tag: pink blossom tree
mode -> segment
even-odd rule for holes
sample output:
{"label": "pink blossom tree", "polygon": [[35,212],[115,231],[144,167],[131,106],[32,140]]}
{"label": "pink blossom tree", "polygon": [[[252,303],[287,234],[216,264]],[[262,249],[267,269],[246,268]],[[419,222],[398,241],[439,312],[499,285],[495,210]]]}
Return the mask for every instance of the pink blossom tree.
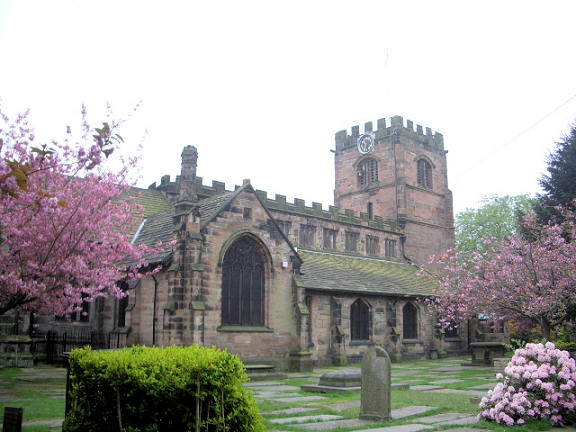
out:
{"label": "pink blossom tree", "polygon": [[47,314],[62,315],[78,310],[82,302],[109,295],[123,297],[118,281],[142,277],[146,264],[145,258],[157,252],[147,246],[130,244],[140,208],[128,194],[128,172],[136,165],[136,159],[122,160],[115,171],[108,167],[107,160],[123,141],[116,131],[119,125],[113,122],[93,130],[89,127],[83,110],[83,137],[79,140],[74,140],[69,128],[63,142],[52,141],[49,145],[34,145],[35,137],[25,112],[12,122],[0,107],[0,315],[12,310],[29,311]]}
{"label": "pink blossom tree", "polygon": [[525,219],[526,235],[514,235],[502,241],[485,240],[488,250],[463,257],[454,249],[439,258],[432,258],[424,274],[438,280],[437,296],[429,301],[432,310],[440,317],[440,321],[446,326],[483,314],[499,319],[527,322],[540,327],[544,337],[549,339],[551,329],[567,320],[568,306],[576,302],[576,233],[574,212],[566,209],[560,209],[565,221],[559,223],[552,222],[540,227],[531,216]]}

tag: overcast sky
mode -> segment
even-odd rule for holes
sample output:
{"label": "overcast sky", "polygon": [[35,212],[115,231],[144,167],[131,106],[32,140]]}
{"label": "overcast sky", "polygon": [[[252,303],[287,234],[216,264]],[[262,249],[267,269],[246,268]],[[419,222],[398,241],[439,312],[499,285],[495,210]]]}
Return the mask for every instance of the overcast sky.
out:
{"label": "overcast sky", "polygon": [[[31,116],[40,136],[48,136],[78,123],[81,104],[85,103],[96,125],[109,101],[118,117],[129,118],[123,133],[132,152],[144,135],[141,186],[146,187],[165,174],[179,174],[182,147],[193,144],[199,150],[198,173],[208,185],[213,180],[225,181],[228,189],[250,177],[253,187],[277,194],[323,203],[325,208],[334,201],[333,153],[335,132],[396,114],[443,134],[448,155],[449,185],[454,195],[455,212],[478,205],[483,196],[539,192],[538,181],[545,169],[547,156],[576,119],[575,0],[562,1],[384,1],[168,1],[57,1],[0,0],[0,94],[5,108],[13,111],[31,108]],[[141,105],[134,115],[131,109],[141,100]]]}

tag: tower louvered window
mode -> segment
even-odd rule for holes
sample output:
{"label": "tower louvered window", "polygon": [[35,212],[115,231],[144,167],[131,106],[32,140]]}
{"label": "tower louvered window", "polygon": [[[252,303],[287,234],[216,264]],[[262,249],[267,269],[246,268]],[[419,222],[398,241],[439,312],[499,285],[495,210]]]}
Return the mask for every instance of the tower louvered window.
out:
{"label": "tower louvered window", "polygon": [[358,177],[359,185],[362,186],[378,182],[378,164],[375,159],[369,158],[361,162],[358,166]]}
{"label": "tower louvered window", "polygon": [[432,190],[432,166],[427,160],[423,159],[419,159],[417,163],[417,181],[418,185]]}
{"label": "tower louvered window", "polygon": [[224,257],[222,267],[222,324],[234,326],[264,326],[264,305],[265,271],[264,261],[260,250],[254,240],[247,237],[242,237],[233,244],[227,251]]}

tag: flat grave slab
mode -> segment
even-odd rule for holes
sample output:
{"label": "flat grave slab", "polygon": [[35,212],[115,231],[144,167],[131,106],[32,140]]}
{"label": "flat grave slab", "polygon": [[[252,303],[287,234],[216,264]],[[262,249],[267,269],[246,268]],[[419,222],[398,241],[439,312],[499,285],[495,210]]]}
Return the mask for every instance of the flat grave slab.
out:
{"label": "flat grave slab", "polygon": [[260,414],[265,415],[285,415],[298,414],[317,410],[317,408],[300,408],[296,407],[298,408],[292,408],[267,412],[263,412]]}
{"label": "flat grave slab", "polygon": [[[329,393],[340,393],[354,391],[361,391],[362,374],[362,370],[358,368],[354,368],[352,369],[341,369],[334,371],[332,371],[322,374],[317,385],[312,384],[300,386],[302,390],[310,392]],[[405,383],[397,383],[391,384],[391,388],[407,388],[410,386]]]}
{"label": "flat grave slab", "polygon": [[454,365],[456,366],[441,367],[433,369],[431,369],[431,372],[459,372],[465,370],[469,370],[473,367],[469,366],[460,366]]}
{"label": "flat grave slab", "polygon": [[469,428],[463,427],[462,428],[458,428],[450,429],[443,430],[443,432],[492,432],[489,430],[473,428]]}
{"label": "flat grave slab", "polygon": [[321,421],[321,422],[339,419],[343,416],[331,415],[316,415],[314,416],[310,416],[290,417],[274,419],[269,420],[270,423],[276,424],[299,423],[304,423],[312,421]]}
{"label": "flat grave slab", "polygon": [[271,400],[288,403],[299,402],[310,402],[324,400],[328,398],[321,396],[299,396],[297,397],[289,397],[275,398],[271,398]]}
{"label": "flat grave slab", "polygon": [[425,425],[419,424],[407,424],[409,425],[393,426],[383,427],[379,428],[365,429],[354,431],[357,432],[415,432],[423,430],[432,428],[432,426]]}
{"label": "flat grave slab", "polygon": [[443,389],[445,387],[440,386],[430,385],[417,385],[409,387],[411,390],[422,391],[427,391]]}
{"label": "flat grave slab", "polygon": [[421,417],[414,420],[415,422],[422,423],[431,424],[443,422],[448,422],[449,425],[451,421],[464,418],[465,417],[469,417],[469,414],[465,413],[442,413],[434,415],[431,416]]}
{"label": "flat grave slab", "polygon": [[283,383],[279,381],[258,381],[256,382],[252,381],[250,382],[244,383],[244,386],[250,388],[254,387],[273,386],[283,385]]}
{"label": "flat grave slab", "polygon": [[429,383],[432,385],[437,385],[452,384],[462,382],[465,380],[453,378],[448,378],[450,379],[444,379],[436,381]]}
{"label": "flat grave slab", "polygon": [[288,385],[269,385],[265,386],[254,386],[250,387],[251,390],[256,391],[276,391],[280,392],[285,391],[292,391],[299,390],[299,387]]}
{"label": "flat grave slab", "polygon": [[[331,393],[357,392],[361,391],[361,387],[337,387],[333,386],[311,385],[305,385],[301,386],[302,390],[310,392]],[[410,385],[406,383],[394,383],[389,386],[393,389],[406,389],[410,388]]]}
{"label": "flat grave slab", "polygon": [[329,372],[322,375],[319,380],[318,385],[322,386],[341,387],[359,387],[361,384],[362,370],[358,368],[352,369],[342,369],[334,371]]}
{"label": "flat grave slab", "polygon": [[346,402],[329,405],[328,406],[329,408],[334,410],[341,411],[352,408],[359,408],[361,405],[361,401],[356,401]]}
{"label": "flat grave slab", "polygon": [[486,391],[476,390],[462,390],[448,389],[444,388],[444,389],[435,390],[431,390],[431,392],[443,393],[448,394],[457,394],[469,396],[474,397],[481,397],[485,396],[487,392]]}
{"label": "flat grave slab", "polygon": [[404,418],[421,414],[436,409],[436,407],[426,406],[418,406],[409,406],[397,409],[391,411],[392,420]]}
{"label": "flat grave slab", "polygon": [[476,416],[470,416],[470,415],[465,417],[451,421],[446,421],[434,424],[437,426],[442,425],[469,425],[474,424],[478,422],[478,420]]}
{"label": "flat grave slab", "polygon": [[495,383],[485,383],[487,384],[483,384],[475,386],[470,387],[470,389],[475,389],[482,390],[480,389],[490,390],[494,389],[495,385]]}
{"label": "flat grave slab", "polygon": [[364,420],[356,419],[347,419],[345,420],[335,420],[322,422],[308,423],[299,424],[293,426],[295,427],[307,430],[330,430],[338,428],[349,428],[361,426],[365,426],[371,424],[372,422]]}
{"label": "flat grave slab", "polygon": [[298,397],[302,396],[301,394],[297,393],[293,393],[275,392],[271,391],[269,392],[254,392],[253,394],[255,398],[260,399],[286,398],[287,397]]}

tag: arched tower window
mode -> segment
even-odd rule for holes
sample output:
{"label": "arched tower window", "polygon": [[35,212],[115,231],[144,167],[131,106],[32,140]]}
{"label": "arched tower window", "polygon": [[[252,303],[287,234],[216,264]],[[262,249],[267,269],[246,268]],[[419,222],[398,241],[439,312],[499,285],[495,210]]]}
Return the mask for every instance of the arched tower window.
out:
{"label": "arched tower window", "polygon": [[234,242],[226,252],[222,264],[222,325],[241,326],[264,326],[264,301],[265,279],[265,267],[262,252],[255,241],[245,236]]}
{"label": "arched tower window", "polygon": [[358,170],[357,171],[359,186],[364,186],[378,181],[378,164],[376,160],[372,158],[364,159],[358,166]]}
{"label": "arched tower window", "polygon": [[432,190],[432,165],[425,159],[419,159],[417,162],[417,181],[418,185]]}
{"label": "arched tower window", "polygon": [[351,305],[350,312],[350,328],[351,340],[370,340],[370,326],[371,322],[370,317],[370,310],[368,305],[360,299],[358,299]]}
{"label": "arched tower window", "polygon": [[416,307],[411,303],[407,303],[403,308],[403,339],[418,339],[418,311]]}

